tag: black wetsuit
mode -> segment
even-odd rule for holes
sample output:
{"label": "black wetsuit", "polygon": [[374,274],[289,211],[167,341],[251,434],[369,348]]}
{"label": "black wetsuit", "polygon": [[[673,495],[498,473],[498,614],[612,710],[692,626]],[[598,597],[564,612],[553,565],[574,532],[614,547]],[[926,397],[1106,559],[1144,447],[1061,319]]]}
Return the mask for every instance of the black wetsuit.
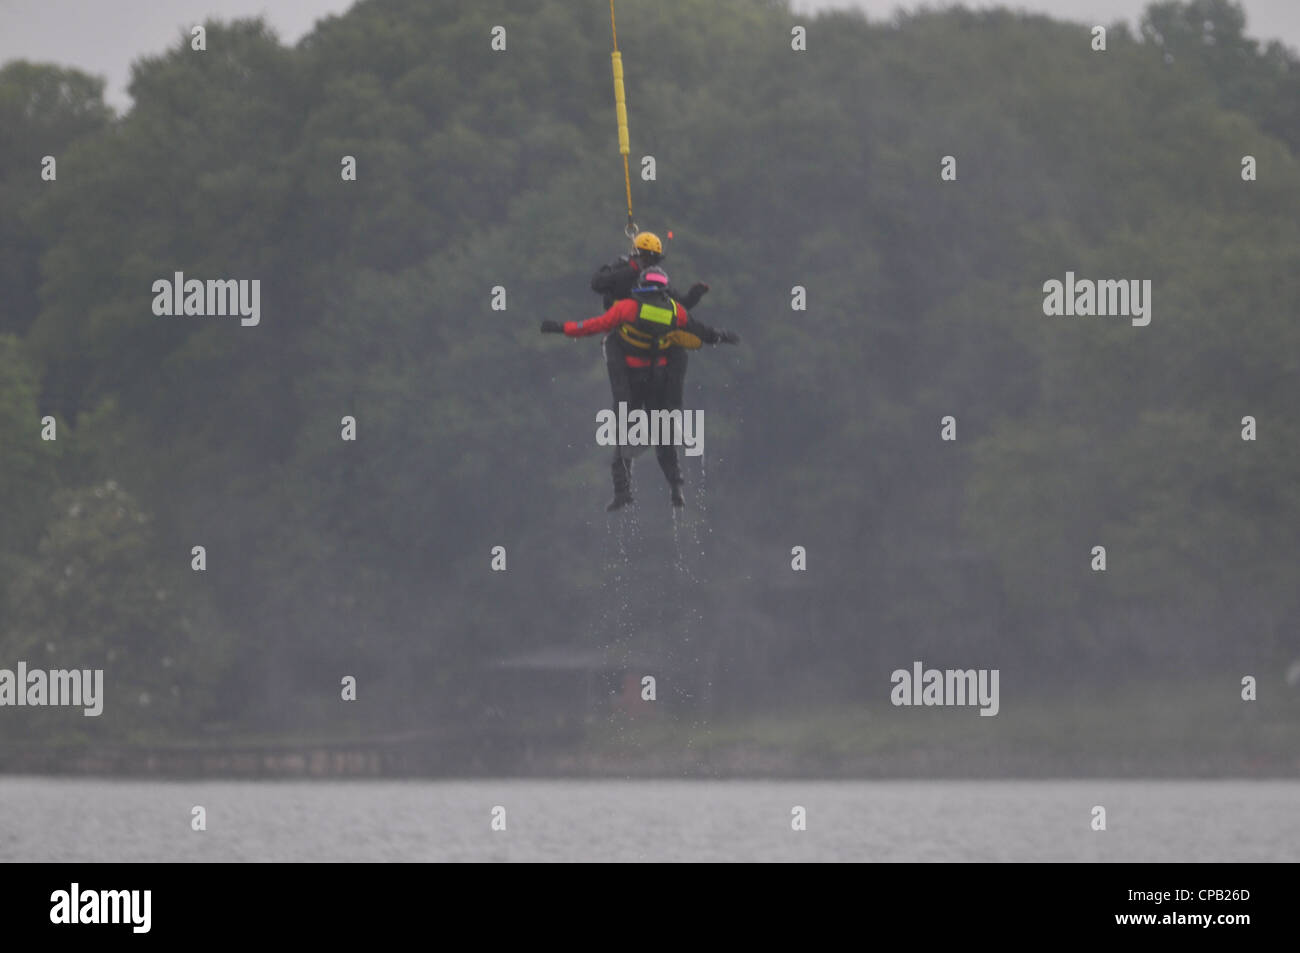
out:
{"label": "black wetsuit", "polygon": [[[673,315],[670,325],[653,325],[641,332],[640,340],[651,343],[646,334],[657,335],[671,328],[692,334],[706,344],[716,344],[722,340],[722,333],[692,318],[683,306],[664,292],[617,300],[602,316],[579,321],[566,322],[562,329],[567,336],[580,337],[604,334],[604,348],[615,413],[620,403],[626,403],[628,411],[639,409],[646,411],[681,409],[680,395],[667,373],[671,353],[682,350],[678,345],[664,349],[630,343],[623,333],[639,323],[640,307],[644,304],[671,310]],[[611,466],[616,494],[625,496],[629,490],[631,456],[626,448],[616,445]],[[679,459],[675,445],[656,446],[656,457],[667,481],[674,486],[682,483]]]}
{"label": "black wetsuit", "polygon": [[[591,289],[602,295],[603,306],[607,311],[616,300],[631,297],[633,288],[640,284],[642,270],[648,266],[635,259],[625,256],[612,264],[602,266],[591,279]],[[686,349],[674,346],[666,351],[667,364],[664,372],[666,379],[664,397],[667,409],[681,409],[684,399],[684,383],[688,366],[688,353]],[[610,374],[611,386],[617,388],[615,377],[624,374],[627,369],[623,363],[610,358],[610,354],[619,351],[612,339],[617,335],[611,334],[605,341],[604,347]],[[688,312],[693,310],[703,296],[703,290],[689,292],[683,296],[670,286],[668,295],[678,301]]]}

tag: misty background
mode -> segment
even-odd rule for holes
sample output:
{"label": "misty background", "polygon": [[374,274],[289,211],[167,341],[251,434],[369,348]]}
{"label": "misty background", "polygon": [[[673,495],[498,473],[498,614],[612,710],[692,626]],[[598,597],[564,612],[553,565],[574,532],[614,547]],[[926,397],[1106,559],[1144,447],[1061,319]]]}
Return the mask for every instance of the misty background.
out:
{"label": "misty background", "polygon": [[[0,0],[6,30],[0,37],[0,61],[22,58],[77,68],[106,78],[105,99],[117,109],[131,105],[127,90],[131,62],[143,55],[161,54],[194,24],[209,18],[229,19],[261,17],[286,43],[295,44],[323,17],[344,14],[355,0],[113,0],[107,4],[77,0]],[[1145,8],[1141,0],[1022,0],[1016,3],[996,3],[989,0],[975,0],[960,5],[972,9],[1005,8],[1093,25],[1123,21],[1135,29]],[[1243,0],[1238,4],[1247,14],[1246,35],[1260,41],[1279,40],[1294,49],[1300,47],[1300,6],[1292,0]],[[897,0],[793,0],[791,10],[801,14],[838,10],[858,10],[875,20],[889,20],[901,11],[938,10],[957,6],[949,0],[936,0],[924,4]],[[589,0],[589,5],[599,13],[602,0]],[[497,10],[508,11],[510,6],[503,3]]]}
{"label": "misty background", "polygon": [[[633,182],[639,225],[673,235],[665,265],[678,287],[709,281],[699,319],[743,334],[743,345],[692,354],[686,404],[706,411],[706,457],[686,459],[688,511],[678,518],[648,457],[638,462],[635,511],[607,518],[608,450],[594,446],[595,413],[610,401],[598,342],[544,339],[537,323],[599,314],[589,274],[625,250],[605,6],[531,0],[502,11],[453,2],[278,5],[271,22],[209,20],[204,53],[182,40],[184,5],[151,6],[150,35],[102,33],[91,57],[68,16],[51,50],[45,3],[0,51],[111,74],[138,49],[124,98],[76,67],[12,60],[0,72],[0,663],[105,669],[106,713],[7,709],[0,737],[16,746],[423,738],[398,769],[652,772],[1294,773],[1299,703],[1286,671],[1300,655],[1300,430],[1295,419],[1300,287],[1300,60],[1227,1],[1116,5],[1106,53],[1092,52],[1088,27],[1037,14],[952,10],[869,21],[851,10],[793,14],[782,2],[677,0],[619,6],[634,161],[655,155],[658,180]],[[890,707],[890,673],[917,660],[934,667],[1001,669],[1001,714]],[[1152,280],[1152,322],[1043,316],[1042,283],[1066,276]],[[153,316],[153,280],[186,277],[261,279],[262,321]],[[1295,30],[1295,7],[1258,5],[1280,27]],[[653,706],[636,697],[643,673],[660,681]],[[793,23],[807,25],[809,53],[790,51]],[[1244,675],[1260,679],[1260,701],[1240,701]],[[358,181],[340,180],[341,156],[357,157]],[[958,159],[957,182],[939,180],[943,155]],[[58,181],[40,179],[42,156],[58,157]],[[344,675],[357,677],[357,702],[339,701]],[[356,416],[357,442],[339,440],[343,415]],[[1107,547],[1108,571],[1089,570],[1094,545]],[[488,47],[496,23],[508,28],[507,52]],[[40,440],[42,416],[58,419],[58,441]],[[807,288],[808,311],[790,310],[793,285]],[[1241,440],[1242,416],[1258,419],[1259,440]],[[957,441],[939,440],[943,416],[957,418]],[[508,571],[489,570],[494,546],[506,547]],[[207,571],[190,570],[194,545],[207,547]],[[1258,181],[1241,180],[1244,155],[1258,159]],[[806,547],[808,571],[791,571],[793,546]],[[508,310],[490,309],[494,285],[508,289]]]}

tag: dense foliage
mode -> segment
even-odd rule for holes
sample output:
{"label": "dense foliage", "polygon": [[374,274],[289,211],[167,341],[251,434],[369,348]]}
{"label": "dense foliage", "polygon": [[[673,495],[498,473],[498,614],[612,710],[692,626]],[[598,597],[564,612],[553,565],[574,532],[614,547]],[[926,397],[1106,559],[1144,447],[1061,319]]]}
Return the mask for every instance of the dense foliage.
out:
{"label": "dense foliage", "polygon": [[[666,264],[679,287],[710,281],[699,318],[744,334],[744,346],[693,355],[687,403],[706,410],[707,471],[690,461],[691,522],[675,528],[659,474],[641,464],[635,528],[606,521],[607,451],[594,445],[594,416],[609,397],[597,343],[542,338],[537,322],[598,314],[589,272],[622,250],[622,185],[610,93],[608,21],[597,4],[519,0],[506,11],[450,0],[364,0],[289,49],[259,22],[208,23],[206,53],[187,43],[135,66],[127,115],[105,108],[99,81],[59,68],[11,62],[0,77],[0,664],[108,665],[109,705],[135,713],[92,730],[190,732],[223,721],[258,730],[341,729],[339,677],[357,675],[366,725],[478,722],[498,657],[554,644],[629,641],[707,675],[714,704],[735,707],[884,695],[890,669],[912,662],[1003,668],[1005,681],[1105,683],[1151,671],[1269,674],[1295,655],[1300,609],[1300,425],[1296,412],[1300,298],[1300,58],[1244,38],[1241,10],[1224,0],[1154,4],[1138,36],[1117,25],[1097,53],[1087,26],[1001,12],[922,14],[883,24],[840,12],[812,18],[757,0],[663,0],[620,10],[634,157],[656,156],[658,180],[634,182],[640,224],[674,234]],[[153,315],[151,282],[175,274],[262,281],[262,322]],[[1153,322],[1043,315],[1043,282],[1066,275],[1152,280]],[[808,27],[808,53],[790,50],[793,24]],[[1108,572],[1089,570],[1092,546],[1107,546]],[[488,571],[494,545],[508,550],[508,572]],[[808,548],[808,572],[790,571],[794,545]],[[357,442],[340,440],[342,416],[357,417]],[[959,439],[940,441],[940,417],[952,414]],[[791,311],[792,286],[807,288],[808,311]],[[58,441],[39,439],[44,415],[57,418]],[[194,545],[207,547],[207,572],[190,570]],[[39,177],[42,156],[57,157],[57,181]],[[1244,415],[1258,419],[1258,441],[1240,439]],[[489,48],[494,24],[507,27],[507,50]],[[357,157],[357,181],[340,178],[342,156]],[[957,159],[957,181],[940,181],[943,156]],[[1258,181],[1242,181],[1244,155],[1258,160]],[[490,308],[495,285],[507,288],[508,310]]]}

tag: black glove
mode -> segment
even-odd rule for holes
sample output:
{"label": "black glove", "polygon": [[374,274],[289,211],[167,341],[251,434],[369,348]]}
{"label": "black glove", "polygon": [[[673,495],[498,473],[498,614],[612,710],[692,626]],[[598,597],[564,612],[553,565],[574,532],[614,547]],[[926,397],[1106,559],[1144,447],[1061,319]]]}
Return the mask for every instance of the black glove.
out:
{"label": "black glove", "polygon": [[718,330],[718,343],[731,344],[735,345],[740,343],[740,337],[737,333],[724,330]]}
{"label": "black glove", "polygon": [[564,333],[563,324],[557,321],[551,320],[546,320],[541,322],[540,329],[542,333]]}
{"label": "black glove", "polygon": [[670,293],[679,300],[688,311],[692,310],[696,307],[703,296],[709,289],[708,285],[702,282],[698,282],[692,285],[685,297],[680,297],[670,289]]}

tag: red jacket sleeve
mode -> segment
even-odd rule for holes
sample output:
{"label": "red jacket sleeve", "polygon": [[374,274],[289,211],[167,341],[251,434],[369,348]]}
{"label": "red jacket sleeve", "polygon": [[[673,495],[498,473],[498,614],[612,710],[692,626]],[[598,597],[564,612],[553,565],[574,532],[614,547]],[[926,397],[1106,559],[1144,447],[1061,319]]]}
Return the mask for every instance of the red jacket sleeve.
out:
{"label": "red jacket sleeve", "polygon": [[635,321],[638,310],[637,302],[632,299],[623,299],[616,302],[610,309],[600,316],[579,321],[569,321],[564,324],[563,328],[565,336],[576,337],[586,336],[608,332],[622,324]]}

